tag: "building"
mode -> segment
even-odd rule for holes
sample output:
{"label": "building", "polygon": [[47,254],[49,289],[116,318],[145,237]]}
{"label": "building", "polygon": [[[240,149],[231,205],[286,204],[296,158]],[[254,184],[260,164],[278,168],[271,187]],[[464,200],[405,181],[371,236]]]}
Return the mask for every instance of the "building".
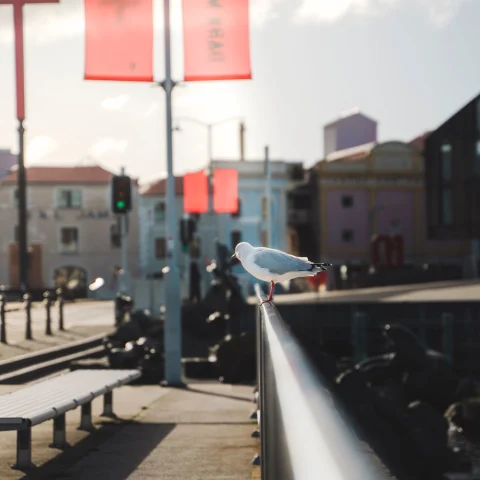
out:
{"label": "building", "polygon": [[480,242],[480,95],[478,95],[430,134],[425,142],[425,155],[426,163],[425,178],[427,189],[427,208],[428,231],[430,238],[438,240],[453,239],[470,241],[470,251],[465,259],[466,265],[470,265],[469,274],[475,276],[479,276]]}
{"label": "building", "polygon": [[14,166],[17,165],[17,155],[12,154],[9,150],[4,149],[0,149],[0,180],[7,175]]}
{"label": "building", "polygon": [[[110,185],[112,174],[98,166],[58,167],[36,167],[27,168],[27,193],[29,261],[29,283],[32,288],[55,287],[69,282],[80,292],[86,293],[87,284],[99,276],[105,280],[105,291],[115,292],[117,272],[121,264],[120,239],[116,218],[112,215]],[[0,187],[0,217],[3,227],[0,233],[0,282],[14,288],[19,286],[17,232],[18,215],[17,210],[17,177],[15,172],[5,177]],[[134,276],[138,274],[138,218],[136,211],[138,199],[134,182],[133,195],[133,210],[129,216],[128,227],[128,272]]]}
{"label": "building", "polygon": [[374,235],[388,235],[399,234],[403,237],[405,263],[417,265],[428,263],[447,262],[457,262],[462,257],[465,246],[463,242],[438,242],[427,239],[424,185],[424,162],[421,152],[411,144],[395,141],[381,143],[370,143],[330,154],[316,165],[319,197],[320,226],[319,251],[321,260],[336,264],[371,265],[371,240]]}
{"label": "building", "polygon": [[[228,246],[232,253],[237,243],[245,241],[257,246],[267,244],[266,218],[265,165],[264,161],[243,161],[215,160],[211,163],[214,169],[237,169],[238,176],[239,210],[233,214],[203,214],[195,216],[196,226],[195,240],[199,248],[198,262],[203,280],[203,289],[207,288],[210,276],[204,268],[216,255],[215,239]],[[159,272],[167,264],[166,251],[166,179],[153,183],[142,190],[140,205],[140,264],[143,277]],[[269,245],[273,248],[287,250],[289,243],[287,195],[288,191],[300,182],[303,177],[303,167],[301,162],[272,161],[270,162],[271,176],[271,198],[272,230]],[[177,177],[175,181],[176,195],[176,215],[179,221],[175,241],[180,242],[180,219],[184,216],[183,209],[183,177]],[[186,267],[190,261],[189,251],[185,251],[179,255],[179,266],[184,286],[188,283],[188,271]],[[251,282],[251,278],[239,268],[237,272],[246,289]]]}
{"label": "building", "polygon": [[377,141],[377,122],[363,114],[357,109],[345,112],[336,120],[324,126],[324,156],[328,155],[335,152]]}

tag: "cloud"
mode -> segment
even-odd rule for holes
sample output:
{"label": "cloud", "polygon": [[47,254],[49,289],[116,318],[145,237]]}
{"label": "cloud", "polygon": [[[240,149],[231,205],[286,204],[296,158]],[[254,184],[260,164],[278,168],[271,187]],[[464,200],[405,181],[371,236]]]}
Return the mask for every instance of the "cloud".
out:
{"label": "cloud", "polygon": [[[85,28],[83,7],[83,2],[64,2],[56,4],[27,5],[24,9],[25,36],[33,43],[38,44],[45,44],[68,38],[77,37],[84,34]],[[1,15],[0,26],[0,43],[7,44],[13,44],[13,15]],[[8,11],[4,6],[0,6],[0,12]]]}
{"label": "cloud", "polygon": [[138,115],[141,116],[148,117],[152,116],[158,111],[160,107],[160,103],[158,102],[154,102],[144,111],[139,113]]}
{"label": "cloud", "polygon": [[285,2],[285,0],[252,0],[249,7],[250,15],[250,22],[252,26],[258,28],[263,26],[267,22],[272,19],[276,18],[277,14],[276,7],[281,3]]}
{"label": "cloud", "polygon": [[[365,16],[377,16],[384,15],[395,8],[406,5],[412,8],[420,8],[426,13],[430,21],[437,27],[444,27],[451,22],[465,4],[474,0],[303,0],[295,13],[294,21],[297,23],[315,23],[319,22],[328,23],[332,23],[337,21],[349,14]],[[269,0],[272,4],[278,0]]]}
{"label": "cloud", "polygon": [[95,157],[100,157],[111,151],[115,151],[120,153],[124,153],[128,145],[128,140],[122,140],[110,137],[105,137],[94,144],[91,149],[91,154]]}
{"label": "cloud", "polygon": [[29,141],[27,145],[26,152],[26,159],[30,164],[38,162],[58,148],[57,142],[53,138],[46,136],[36,136]]}
{"label": "cloud", "polygon": [[123,94],[116,97],[109,97],[104,99],[101,103],[101,107],[107,110],[119,110],[123,108],[128,102],[130,97],[127,95]]}

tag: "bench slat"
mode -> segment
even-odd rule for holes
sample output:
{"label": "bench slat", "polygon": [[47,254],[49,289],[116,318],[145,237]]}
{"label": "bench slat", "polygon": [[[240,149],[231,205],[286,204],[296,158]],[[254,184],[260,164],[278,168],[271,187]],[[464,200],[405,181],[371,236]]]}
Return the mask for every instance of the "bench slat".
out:
{"label": "bench slat", "polygon": [[12,420],[16,419],[18,423],[25,422],[32,426],[71,410],[89,401],[137,378],[141,375],[139,370],[78,370],[45,380],[8,394],[0,396],[0,430],[12,428]]}

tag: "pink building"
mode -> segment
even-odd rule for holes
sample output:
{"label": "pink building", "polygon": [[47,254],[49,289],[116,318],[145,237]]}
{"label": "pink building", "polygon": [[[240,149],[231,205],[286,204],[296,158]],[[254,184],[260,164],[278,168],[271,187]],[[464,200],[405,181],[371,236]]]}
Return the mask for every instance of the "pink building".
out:
{"label": "pink building", "polygon": [[371,260],[371,237],[376,234],[399,234],[403,237],[405,249],[405,263],[416,264],[445,262],[458,263],[468,247],[465,242],[434,242],[427,240],[425,213],[424,162],[421,152],[415,145],[394,141],[379,144],[371,143],[331,153],[316,165],[318,184],[320,220],[320,243],[319,250],[322,261],[330,261],[336,264],[349,263],[361,265],[369,265]]}

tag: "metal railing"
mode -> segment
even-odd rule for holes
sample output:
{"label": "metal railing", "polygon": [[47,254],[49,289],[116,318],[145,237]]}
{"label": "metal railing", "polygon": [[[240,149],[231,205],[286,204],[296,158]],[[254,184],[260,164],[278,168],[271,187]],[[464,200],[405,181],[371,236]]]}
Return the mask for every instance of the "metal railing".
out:
{"label": "metal railing", "polygon": [[[332,398],[301,347],[281,317],[275,306],[266,303],[257,310],[257,347],[258,415],[261,447],[260,454],[261,476],[262,480],[374,480],[379,477],[362,452],[359,442],[336,409]],[[258,283],[254,288],[259,301],[264,300]]]}

